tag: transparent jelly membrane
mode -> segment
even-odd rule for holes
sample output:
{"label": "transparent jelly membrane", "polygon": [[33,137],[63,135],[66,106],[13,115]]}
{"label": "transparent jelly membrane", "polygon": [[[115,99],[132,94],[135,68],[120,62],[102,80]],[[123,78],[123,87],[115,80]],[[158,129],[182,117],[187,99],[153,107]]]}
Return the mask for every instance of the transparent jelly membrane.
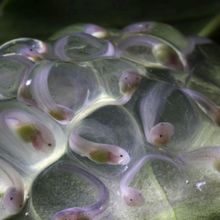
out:
{"label": "transparent jelly membrane", "polygon": [[[134,197],[130,197],[133,199],[131,202],[128,196],[127,204],[124,199],[120,195],[120,200],[118,200],[118,209],[116,204],[115,206],[116,212],[120,217],[119,219],[124,219],[127,215],[131,219],[153,219],[158,214],[164,211],[167,215],[157,219],[173,219],[174,215],[170,202],[167,198],[167,196],[176,194],[176,196],[181,196],[181,189],[186,186],[184,177],[183,173],[179,170],[177,166],[168,161],[161,159],[165,159],[160,154],[157,159],[157,155],[148,154],[142,166],[133,179],[130,180],[129,187],[136,190],[141,194],[144,201],[134,204]],[[134,169],[137,164],[144,160],[144,154],[130,166],[127,172],[129,172]],[[121,181],[124,181],[124,177],[125,179],[127,174],[126,172],[122,177]],[[157,179],[157,175],[160,175],[162,180]],[[163,188],[164,186],[160,183],[164,183],[167,191]],[[150,159],[151,155],[153,157]]]}
{"label": "transparent jelly membrane", "polygon": [[120,194],[122,198],[126,204],[127,205],[131,207],[136,207],[143,206],[145,202],[145,200],[142,194],[139,190],[135,188],[130,186],[131,183],[135,177],[141,169],[145,164],[146,163],[152,160],[160,160],[168,162],[175,166],[177,168],[179,168],[178,164],[174,162],[171,158],[164,156],[156,154],[147,154],[140,159],[125,173],[121,179],[120,184]]}
{"label": "transparent jelly membrane", "polygon": [[[79,142],[71,140],[70,136],[69,143],[73,145],[70,146],[69,153],[70,156],[76,158],[80,161],[80,163],[86,167],[90,167],[93,173],[97,173],[106,176],[114,176],[118,175],[125,170],[128,163],[135,158],[142,152],[144,151],[142,137],[138,126],[131,116],[123,107],[113,106],[107,106],[101,108],[82,120],[74,126],[70,132],[70,134],[75,133],[73,134],[78,135],[85,140],[90,141],[90,144],[85,147],[78,148]],[[97,155],[91,154],[97,149],[92,143],[105,144],[109,145],[107,149],[113,154],[116,159],[121,159],[120,156],[121,152],[123,156],[121,163],[109,164],[107,159],[103,161],[103,155]],[[120,153],[110,146],[112,145],[116,146],[121,149]],[[80,149],[82,150],[80,153]],[[102,147],[97,148],[99,149]]]}
{"label": "transparent jelly membrane", "polygon": [[113,57],[115,54],[115,50],[113,44],[109,41],[101,39],[96,38],[88,34],[82,33],[75,33],[59,38],[54,44],[54,54],[60,59],[66,61],[87,61],[99,58],[106,57]]}
{"label": "transparent jelly membrane", "polygon": [[175,153],[173,152],[183,151],[188,148],[188,141],[196,139],[198,133],[200,129],[200,120],[199,112],[194,103],[194,106],[191,101],[180,92],[176,86],[171,86],[170,84],[162,82],[156,82],[148,79],[144,79],[138,90],[129,102],[125,106],[134,116],[138,123],[142,128],[147,142],[146,147],[159,148],[155,145],[150,144],[151,134],[152,128],[158,124],[163,122],[172,124],[174,131],[169,143],[165,144],[162,148],[166,151]]}
{"label": "transparent jelly membrane", "polygon": [[36,39],[28,38],[16,38],[18,39],[14,39],[5,43],[0,46],[0,55],[14,54],[23,56],[33,61],[37,60],[38,59],[42,59],[44,58],[44,54],[46,54],[48,50],[46,43],[45,43],[42,41]]}
{"label": "transparent jelly membrane", "polygon": [[69,35],[75,33],[84,33],[88,34],[97,38],[105,38],[108,34],[107,30],[104,28],[98,25],[94,24],[85,24],[81,23],[83,24],[77,24],[71,25],[57,32],[50,37],[50,40],[56,40],[67,35]]}
{"label": "transparent jelly membrane", "polygon": [[[214,218],[218,219],[219,213],[219,164],[218,160],[219,146],[219,128],[208,115],[198,98],[183,91],[186,87],[199,93],[206,99],[215,106],[219,105],[218,66],[218,54],[216,45],[209,41],[192,37],[186,38],[171,26],[155,22],[141,22],[129,26],[120,32],[107,30],[110,34],[106,37],[109,41],[92,37],[93,30],[85,33],[83,25],[75,32],[56,39],[48,46],[51,59],[63,59],[75,64],[65,64],[59,60],[57,67],[49,61],[37,62],[31,74],[30,81],[25,75],[18,93],[18,100],[26,104],[15,103],[26,113],[21,114],[17,120],[18,112],[8,111],[5,102],[1,102],[2,112],[10,115],[6,125],[7,129],[2,129],[2,139],[8,141],[0,145],[0,152],[3,158],[23,177],[26,193],[32,189],[31,200],[25,204],[24,209],[12,219],[21,220],[51,219],[54,214],[69,207],[80,206],[86,206],[98,200],[93,185],[74,173],[74,177],[69,173],[64,175],[58,170],[54,170],[53,175],[48,175],[44,180],[44,175],[51,173],[47,168],[52,162],[59,161],[61,156],[66,153],[65,160],[73,161],[102,180],[110,192],[110,200],[106,211],[99,215],[98,219],[112,220],[119,219],[156,219],[160,220],[187,219],[193,220]],[[89,141],[89,149],[91,142],[110,146],[115,145],[121,147],[128,152],[131,161],[126,165],[114,165],[100,163],[96,163],[100,155],[93,155],[93,160],[84,155],[72,151],[68,144],[68,138],[72,132]],[[135,177],[130,186],[140,191],[145,199],[145,205],[141,207],[127,207],[120,195],[120,180],[141,158],[152,153],[168,157],[175,162],[180,161],[182,172],[165,162],[156,160],[145,164]],[[165,147],[156,147],[147,141],[147,134],[159,123],[171,123],[174,127],[174,133]],[[58,144],[62,148],[57,148],[53,151],[38,151],[33,145],[35,138],[41,136],[36,130],[45,130],[45,126],[53,133]],[[60,135],[59,131],[63,132],[57,123],[41,111],[32,107],[28,107],[24,104],[35,106],[48,112],[48,107],[55,107],[70,116],[67,121],[60,119],[65,135]],[[70,101],[72,85],[68,87],[69,78],[62,77],[63,72],[70,71],[67,66],[81,67],[74,85],[74,102]],[[0,168],[0,183],[1,191],[5,193],[12,182]],[[14,51],[23,51],[20,56],[31,58],[29,51],[29,44],[25,44]],[[97,89],[94,93],[90,91],[89,95],[84,87],[84,83],[92,88],[91,83]],[[29,124],[32,113],[34,114],[34,123],[41,121],[38,125]],[[120,52],[120,45],[124,46],[125,52],[129,54],[129,58]],[[60,192],[60,185],[63,191],[54,200],[54,192]],[[34,151],[35,159],[30,156],[29,146]],[[60,111],[52,112],[55,117],[60,117]],[[84,74],[84,68],[92,69],[88,74]],[[67,184],[75,183],[73,187],[63,187]],[[109,40],[114,43],[114,54]],[[24,126],[20,126],[22,120],[26,122]],[[86,96],[89,102],[84,106]],[[12,142],[18,148],[10,147]],[[40,185],[41,189],[36,191],[36,186]],[[36,95],[41,102],[36,103]],[[34,80],[36,83],[33,91],[32,88]],[[32,188],[32,181],[37,178]],[[41,172],[39,179],[35,176]],[[71,104],[75,112],[70,109]],[[20,151],[21,147],[27,151]],[[79,76],[82,71],[83,77]],[[141,75],[140,79],[135,77]],[[144,60],[145,55],[148,60]]]}
{"label": "transparent jelly membrane", "polygon": [[72,120],[74,116],[75,116],[84,109],[88,109],[101,95],[101,90],[99,84],[99,80],[94,71],[90,67],[85,64],[73,64],[73,63],[42,61],[37,64],[33,69],[28,78],[24,81],[19,90],[18,99],[30,104],[37,106],[47,113],[60,123],[65,124]]}
{"label": "transparent jelly membrane", "polygon": [[127,26],[122,29],[122,35],[130,35],[134,34],[143,35],[151,35],[170,43],[171,44],[178,50],[182,51],[186,51],[190,44],[187,38],[180,32],[178,30],[167,24],[156,22],[151,21],[148,21],[144,22],[140,22],[131,24]]}
{"label": "transparent jelly membrane", "polygon": [[[94,219],[94,217],[105,211],[109,200],[109,194],[107,189],[103,183],[91,173],[75,165],[71,162],[64,161],[66,162],[59,162],[53,165],[40,174],[34,183],[31,193],[31,207],[34,211],[35,215],[35,218],[45,219],[80,219],[84,216],[85,219]],[[48,204],[46,212],[44,208],[46,204]],[[55,181],[58,184],[54,184]]]}
{"label": "transparent jelly membrane", "polygon": [[133,35],[131,36],[126,36],[119,39],[117,43],[117,47],[118,51],[117,52],[119,57],[122,57],[138,63],[147,67],[167,68],[171,69],[184,70],[187,66],[185,59],[179,51],[170,44],[164,41],[153,36],[143,36]]}
{"label": "transparent jelly membrane", "polygon": [[19,103],[15,101],[1,103],[0,110],[0,119],[1,123],[0,127],[1,133],[0,146],[1,156],[9,161],[14,166],[20,169],[30,178],[34,178],[39,172],[50,164],[58,159],[65,152],[66,146],[66,139],[62,130],[57,124],[46,115],[37,109],[33,107],[28,107]]}
{"label": "transparent jelly membrane", "polygon": [[209,98],[217,104],[220,105],[219,98],[218,99],[220,92],[219,86],[220,84],[220,80],[218,72],[219,72],[219,67],[220,67],[218,62],[220,55],[219,50],[219,46],[214,43],[208,43],[200,44],[196,45],[195,49],[192,54],[188,57],[188,61],[190,69],[190,76],[187,85],[188,88],[195,90],[201,93]]}
{"label": "transparent jelly membrane", "polygon": [[1,56],[0,59],[0,100],[11,99],[16,97],[18,88],[19,88],[20,84],[25,77],[26,76],[33,65],[33,63],[26,58],[19,55],[8,55],[6,56]]}
{"label": "transparent jelly membrane", "polygon": [[[102,86],[105,92],[108,96],[113,98],[115,100],[111,103],[114,104],[120,104],[122,105],[126,103],[131,98],[133,94],[139,86],[140,83],[143,77],[145,76],[146,70],[142,67],[131,62],[123,60],[112,58],[110,59],[105,59],[93,61],[91,64],[97,72],[98,75]],[[106,99],[107,103],[109,102]],[[104,98],[103,101],[105,101]]]}

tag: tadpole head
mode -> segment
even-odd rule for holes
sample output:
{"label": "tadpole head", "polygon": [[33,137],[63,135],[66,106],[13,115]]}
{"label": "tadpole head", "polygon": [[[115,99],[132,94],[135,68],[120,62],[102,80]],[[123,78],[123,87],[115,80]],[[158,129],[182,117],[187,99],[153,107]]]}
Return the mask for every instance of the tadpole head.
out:
{"label": "tadpole head", "polygon": [[144,204],[145,200],[143,196],[140,191],[137,190],[131,187],[127,187],[125,188],[127,189],[123,190],[123,194],[122,196],[125,202],[128,206],[139,207],[137,206],[142,206]]}
{"label": "tadpole head", "polygon": [[128,70],[130,71],[123,72],[121,76],[120,75],[119,83],[120,91],[123,93],[131,93],[133,92],[138,88],[141,81],[141,75],[136,72],[132,70]]}
{"label": "tadpole head", "polygon": [[171,123],[167,122],[161,122],[152,127],[149,133],[148,141],[152,144],[156,146],[161,146],[166,145],[170,142],[172,135],[173,137],[174,131],[174,127]]}
{"label": "tadpole head", "polygon": [[130,161],[130,157],[127,151],[123,149],[118,149],[117,152],[112,152],[111,155],[111,159],[112,163],[114,163],[118,165],[127,165]]}
{"label": "tadpole head", "polygon": [[15,187],[9,187],[4,194],[3,200],[3,204],[5,209],[12,214],[16,214],[16,213],[20,212],[23,207],[24,203],[24,192],[20,190],[19,190]]}

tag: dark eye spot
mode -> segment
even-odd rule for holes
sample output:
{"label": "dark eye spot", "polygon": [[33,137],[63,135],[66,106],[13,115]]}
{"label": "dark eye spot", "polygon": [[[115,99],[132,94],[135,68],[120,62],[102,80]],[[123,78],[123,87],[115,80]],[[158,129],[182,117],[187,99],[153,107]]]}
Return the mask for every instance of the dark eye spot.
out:
{"label": "dark eye spot", "polygon": [[160,134],[160,137],[162,137],[164,136]]}
{"label": "dark eye spot", "polygon": [[48,143],[48,146],[51,147],[53,145],[50,143]]}
{"label": "dark eye spot", "polygon": [[123,155],[120,155],[120,157],[123,157]]}
{"label": "dark eye spot", "polygon": [[13,199],[13,197],[10,197],[11,202]]}
{"label": "dark eye spot", "polygon": [[30,47],[30,51],[33,51],[32,47],[31,49]]}
{"label": "dark eye spot", "polygon": [[130,201],[133,201],[133,199],[130,199]]}

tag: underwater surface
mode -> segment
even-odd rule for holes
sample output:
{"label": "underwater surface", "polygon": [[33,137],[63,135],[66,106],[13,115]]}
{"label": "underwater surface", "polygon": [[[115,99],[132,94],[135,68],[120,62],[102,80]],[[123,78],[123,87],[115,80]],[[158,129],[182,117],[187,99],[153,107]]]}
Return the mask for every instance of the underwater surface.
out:
{"label": "underwater surface", "polygon": [[220,200],[220,109],[219,105],[220,85],[220,51],[219,46],[210,40],[202,37],[185,36],[177,30],[166,24],[154,22],[142,22],[132,24],[120,30],[109,29],[93,24],[76,24],[65,28],[54,34],[46,41],[29,38],[17,38],[0,45],[0,219],[29,220],[116,220],[176,220],[218,219],[220,213],[217,205]]}

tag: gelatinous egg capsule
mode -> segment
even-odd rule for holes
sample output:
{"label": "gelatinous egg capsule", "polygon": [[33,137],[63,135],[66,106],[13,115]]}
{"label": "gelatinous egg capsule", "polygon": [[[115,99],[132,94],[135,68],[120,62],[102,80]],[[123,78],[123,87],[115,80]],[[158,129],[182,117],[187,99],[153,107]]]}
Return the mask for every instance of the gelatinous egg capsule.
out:
{"label": "gelatinous egg capsule", "polygon": [[208,147],[204,147],[188,152],[183,152],[179,153],[178,157],[186,164],[197,163],[195,164],[207,162],[212,165],[215,170],[219,172],[220,172],[220,147],[218,146],[206,146]]}
{"label": "gelatinous egg capsule", "polygon": [[43,42],[39,40],[30,38],[19,38],[7,42],[4,44],[0,46],[0,54],[18,54],[26,57],[34,61],[38,59],[42,59],[42,55],[46,53],[47,51],[47,45]]}
{"label": "gelatinous egg capsule", "polygon": [[149,133],[148,139],[149,143],[150,143],[156,146],[162,146],[167,145],[170,141],[174,133],[174,127],[171,123],[167,122],[161,122],[152,127]]}
{"label": "gelatinous egg capsule", "polygon": [[173,48],[172,49],[169,45],[163,44],[155,44],[157,45],[153,46],[152,52],[157,61],[163,65],[169,68],[174,69],[183,69],[183,65],[180,60],[178,55]]}
{"label": "gelatinous egg capsule", "polygon": [[23,207],[24,201],[24,192],[22,190],[15,188],[17,187],[12,186],[8,188],[4,194],[3,201],[3,205],[6,210],[11,214],[15,214],[19,212],[20,212]]}
{"label": "gelatinous egg capsule", "polygon": [[143,195],[136,189],[132,187],[129,187],[129,185],[133,180],[135,176],[140,170],[146,162],[157,159],[158,160],[162,160],[170,163],[179,168],[179,165],[173,160],[169,157],[157,154],[148,154],[144,156],[128,170],[122,178],[120,182],[120,192],[121,196],[126,204],[130,206],[139,206],[143,205],[145,201]]}
{"label": "gelatinous egg capsule", "polygon": [[141,81],[142,76],[137,73],[131,70],[129,71],[123,72],[121,76],[120,75],[119,83],[119,87],[121,92],[124,93],[133,93],[138,87]]}
{"label": "gelatinous egg capsule", "polygon": [[181,88],[180,91],[181,91],[187,96],[188,96],[195,101],[199,108],[211,119],[219,126],[220,126],[220,107],[217,105],[210,99],[201,93],[187,88]]}
{"label": "gelatinous egg capsule", "polygon": [[145,200],[141,192],[131,187],[126,187],[128,188],[124,189],[123,196],[123,198],[125,202],[128,206],[139,207],[137,206],[142,206],[145,202]]}

